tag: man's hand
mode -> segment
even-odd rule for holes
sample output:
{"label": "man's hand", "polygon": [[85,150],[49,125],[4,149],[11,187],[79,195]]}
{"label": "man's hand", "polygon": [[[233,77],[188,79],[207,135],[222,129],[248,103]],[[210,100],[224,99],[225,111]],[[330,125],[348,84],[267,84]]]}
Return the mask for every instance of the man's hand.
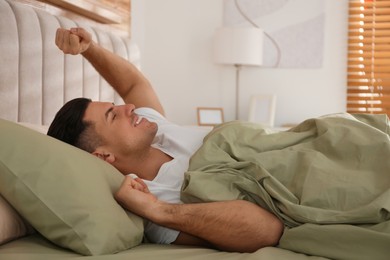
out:
{"label": "man's hand", "polygon": [[154,206],[158,204],[158,200],[149,190],[147,186],[142,179],[138,178],[134,178],[134,179],[130,176],[126,176],[121,186],[115,195],[115,199],[125,208],[130,211],[143,217],[147,217],[147,213],[151,211]]}
{"label": "man's hand", "polygon": [[86,51],[90,46],[92,42],[92,38],[90,33],[88,33],[85,29],[81,28],[72,28],[68,30],[60,28],[57,29],[55,42],[58,48],[66,54],[70,54],[75,55],[80,54]]}

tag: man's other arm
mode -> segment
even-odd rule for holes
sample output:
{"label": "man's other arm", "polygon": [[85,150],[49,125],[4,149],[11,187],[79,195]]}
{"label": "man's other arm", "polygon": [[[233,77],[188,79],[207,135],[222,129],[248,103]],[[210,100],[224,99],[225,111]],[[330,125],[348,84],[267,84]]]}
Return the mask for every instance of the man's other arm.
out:
{"label": "man's other arm", "polygon": [[159,225],[174,229],[209,242],[210,244],[219,249],[227,251],[246,252],[253,252],[263,247],[277,245],[283,231],[283,224],[277,217],[258,206],[252,203],[240,200],[217,202],[190,204],[171,204],[160,201],[154,196],[146,190],[142,191],[133,188],[128,184],[132,182],[126,177],[121,187],[115,195],[115,197],[120,204],[127,209]]}

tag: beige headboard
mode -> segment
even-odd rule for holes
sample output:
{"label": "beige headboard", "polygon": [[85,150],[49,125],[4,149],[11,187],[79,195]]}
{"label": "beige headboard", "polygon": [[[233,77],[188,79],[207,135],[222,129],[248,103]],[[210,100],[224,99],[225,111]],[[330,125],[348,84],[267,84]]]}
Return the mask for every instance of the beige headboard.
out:
{"label": "beige headboard", "polygon": [[0,118],[18,122],[24,122],[46,125],[50,124],[55,114],[62,105],[69,100],[81,96],[88,97],[94,100],[100,100],[118,103],[124,103],[121,99],[112,89],[105,80],[100,77],[94,69],[81,55],[76,56],[64,55],[54,44],[55,32],[58,27],[68,28],[78,26],[82,26],[92,33],[94,39],[97,43],[129,60],[139,67],[139,51],[136,45],[128,39],[95,29],[83,24],[79,24],[66,18],[52,15],[41,10],[9,0],[0,0]]}

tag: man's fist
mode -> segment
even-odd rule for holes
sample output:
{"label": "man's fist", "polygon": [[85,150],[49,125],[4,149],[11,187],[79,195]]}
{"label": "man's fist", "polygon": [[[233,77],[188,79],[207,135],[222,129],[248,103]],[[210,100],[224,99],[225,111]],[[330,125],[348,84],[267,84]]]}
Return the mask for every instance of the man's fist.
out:
{"label": "man's fist", "polygon": [[66,54],[70,54],[75,55],[80,54],[87,50],[90,47],[92,40],[91,34],[86,31],[85,29],[81,28],[71,28],[70,30],[59,28],[56,32],[56,37],[55,42],[58,48]]}
{"label": "man's fist", "polygon": [[118,203],[122,205],[126,209],[142,217],[150,219],[150,214],[155,213],[152,209],[160,202],[149,190],[146,184],[139,178],[134,179],[130,176],[128,174],[123,181],[121,186],[114,196]]}

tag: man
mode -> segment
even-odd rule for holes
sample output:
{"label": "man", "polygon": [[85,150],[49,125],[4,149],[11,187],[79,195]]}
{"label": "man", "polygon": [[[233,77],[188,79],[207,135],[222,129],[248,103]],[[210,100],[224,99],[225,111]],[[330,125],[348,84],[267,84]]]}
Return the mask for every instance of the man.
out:
{"label": "man", "polygon": [[[190,130],[174,125],[165,119],[163,108],[150,83],[132,64],[99,46],[91,40],[91,35],[82,28],[72,28],[71,30],[57,29],[56,44],[65,54],[82,54],[122,97],[126,104],[119,106],[106,102],[94,102],[81,98],[70,101],[58,112],[48,132],[52,136],[87,151],[111,164],[127,176],[115,196],[116,200],[126,209],[150,221],[145,230],[146,234],[153,242],[207,246],[229,251],[252,252],[260,248],[277,244],[283,231],[283,224],[277,217],[254,204],[244,201],[232,201],[192,204],[182,204],[179,199],[181,186],[190,156],[199,148],[206,133],[202,131]],[[130,173],[135,174],[131,178]]]}

